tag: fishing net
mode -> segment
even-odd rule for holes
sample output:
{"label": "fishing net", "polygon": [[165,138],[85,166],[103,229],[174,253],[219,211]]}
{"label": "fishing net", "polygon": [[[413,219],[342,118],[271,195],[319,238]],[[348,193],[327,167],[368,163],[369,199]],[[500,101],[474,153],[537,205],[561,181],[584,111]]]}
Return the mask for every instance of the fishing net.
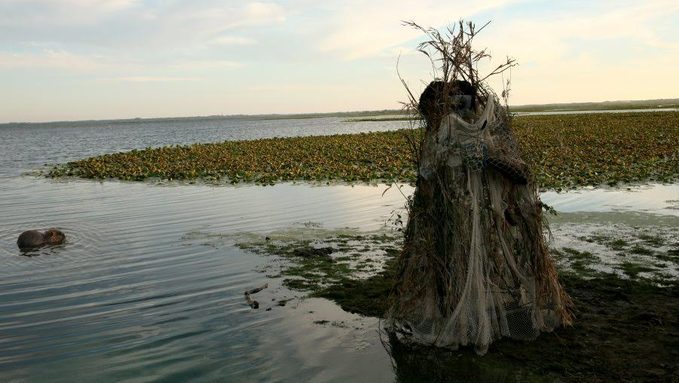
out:
{"label": "fishing net", "polygon": [[390,298],[390,308],[387,313],[387,329],[410,341],[455,349],[460,346],[472,345],[478,354],[485,354],[493,341],[503,337],[526,340],[534,339],[540,333],[571,322],[569,311],[570,299],[560,285],[543,236],[542,206],[526,165],[521,159],[510,125],[510,119],[506,110],[492,92],[485,91],[475,104],[461,103],[447,92],[432,92],[430,88],[442,87],[434,81],[420,98],[420,110],[427,124],[420,151],[417,186],[411,203],[403,250],[399,258],[397,282]]}

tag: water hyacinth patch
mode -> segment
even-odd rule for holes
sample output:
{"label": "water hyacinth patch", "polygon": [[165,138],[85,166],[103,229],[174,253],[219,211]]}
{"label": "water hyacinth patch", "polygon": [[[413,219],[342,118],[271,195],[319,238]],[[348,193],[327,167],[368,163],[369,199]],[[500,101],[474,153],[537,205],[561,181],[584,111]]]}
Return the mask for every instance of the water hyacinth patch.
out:
{"label": "water hyacinth patch", "polygon": [[[412,130],[386,132],[304,137],[276,138],[245,141],[236,141],[155,148],[97,156],[53,167],[47,175],[51,177],[74,176],[85,178],[102,179],[114,178],[137,181],[150,179],[181,180],[201,180],[207,182],[252,182],[260,184],[270,184],[283,181],[415,182],[416,174],[413,156],[406,138]],[[651,181],[668,182],[678,179],[679,172],[679,112],[649,112],[527,116],[518,116],[513,119],[513,125],[521,150],[523,159],[528,163],[541,188],[559,190],[583,186]]]}
{"label": "water hyacinth patch", "polygon": [[545,188],[564,189],[582,186],[614,185],[618,184],[645,181],[670,182],[677,179],[679,169],[679,112],[649,112],[645,113],[615,113],[525,116],[514,119],[514,128],[521,146],[523,158],[531,167],[537,178],[538,184]]}
{"label": "water hyacinth patch", "polygon": [[227,141],[222,143],[200,144],[146,149],[100,156],[73,162],[51,169],[50,176],[74,175],[79,177],[100,179],[117,178],[124,180],[142,180],[150,178],[185,180],[199,179],[208,180],[225,180],[232,183],[249,182],[268,184],[280,181],[304,180],[311,181],[341,180],[349,182],[378,180],[411,180],[415,178],[414,167],[411,162],[411,156],[402,131],[307,137],[277,138],[244,141]]}

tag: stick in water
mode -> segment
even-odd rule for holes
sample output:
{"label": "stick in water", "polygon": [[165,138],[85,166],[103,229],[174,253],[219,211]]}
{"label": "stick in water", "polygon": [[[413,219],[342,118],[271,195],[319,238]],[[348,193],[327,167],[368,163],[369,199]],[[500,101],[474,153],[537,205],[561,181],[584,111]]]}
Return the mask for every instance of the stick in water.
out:
{"label": "stick in water", "polygon": [[251,308],[255,309],[259,308],[259,303],[255,300],[251,299],[250,295],[253,294],[257,293],[268,287],[268,284],[264,284],[263,286],[255,288],[248,290],[244,293],[246,301]]}

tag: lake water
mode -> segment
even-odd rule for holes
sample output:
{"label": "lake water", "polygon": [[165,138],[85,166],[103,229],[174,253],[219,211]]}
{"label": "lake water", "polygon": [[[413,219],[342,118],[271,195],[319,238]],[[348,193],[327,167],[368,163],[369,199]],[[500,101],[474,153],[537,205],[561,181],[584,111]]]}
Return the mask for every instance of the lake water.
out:
{"label": "lake water", "polygon": [[[281,136],[345,133],[406,128],[407,122],[348,122],[333,117],[294,120],[202,119],[151,121],[0,125],[0,381],[71,382],[75,380],[108,382],[187,381],[338,381],[392,382],[398,379],[391,357],[380,341],[378,320],[346,313],[327,300],[303,298],[303,294],[283,288],[279,279],[268,278],[259,269],[272,259],[243,251],[234,245],[234,235],[264,236],[282,230],[308,237],[308,227],[361,232],[389,230],[386,221],[406,201],[395,187],[383,193],[387,186],[282,184],[271,186],[223,186],[51,180],[29,174],[45,165],[106,153],[150,146]],[[579,238],[584,234],[610,230],[621,233],[648,230],[676,240],[679,223],[679,186],[654,185],[622,190],[586,190],[563,194],[547,193],[542,198],[562,213],[551,220],[557,246],[594,246]],[[24,254],[16,247],[16,238],[24,229],[60,227],[69,238],[64,245]],[[270,287],[257,294],[260,310],[252,310],[243,299],[243,291],[267,283]],[[484,378],[484,371],[461,372],[460,379]],[[601,264],[615,271],[615,262],[603,252]],[[403,193],[412,194],[412,188],[404,186]],[[292,298],[284,307],[276,302]]]}

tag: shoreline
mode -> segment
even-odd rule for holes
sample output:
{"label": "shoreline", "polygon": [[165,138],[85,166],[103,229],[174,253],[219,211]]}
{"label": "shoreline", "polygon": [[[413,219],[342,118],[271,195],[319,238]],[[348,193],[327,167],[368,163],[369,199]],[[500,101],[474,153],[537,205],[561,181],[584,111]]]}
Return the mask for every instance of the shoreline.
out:
{"label": "shoreline", "polygon": [[[493,343],[488,354],[479,358],[470,347],[453,350],[406,344],[390,339],[386,343],[399,370],[435,381],[461,373],[469,374],[468,379],[490,379],[489,374],[499,374],[505,377],[522,377],[522,381],[558,381],[573,382],[673,380],[679,376],[675,361],[679,356],[679,283],[674,279],[664,279],[662,285],[634,270],[626,269],[623,275],[597,271],[576,251],[562,252],[552,249],[553,254],[571,259],[571,267],[559,266],[559,279],[575,302],[576,319],[573,326],[560,328],[551,333],[543,333],[537,339],[527,342],[504,338]],[[241,249],[268,258],[267,265],[258,270],[271,280],[281,280],[283,286],[306,294],[310,297],[329,299],[347,312],[382,319],[395,278],[400,234],[392,231],[364,233],[330,232],[318,228],[318,235],[295,240],[275,232],[269,233],[266,240],[249,237],[234,238]],[[679,243],[654,243],[668,248],[667,255],[677,262]],[[620,238],[605,238],[604,242],[616,248],[620,245]],[[636,247],[630,243],[622,251],[634,253]],[[639,237],[650,247],[655,241],[643,236]],[[639,358],[652,353],[655,358]]]}

